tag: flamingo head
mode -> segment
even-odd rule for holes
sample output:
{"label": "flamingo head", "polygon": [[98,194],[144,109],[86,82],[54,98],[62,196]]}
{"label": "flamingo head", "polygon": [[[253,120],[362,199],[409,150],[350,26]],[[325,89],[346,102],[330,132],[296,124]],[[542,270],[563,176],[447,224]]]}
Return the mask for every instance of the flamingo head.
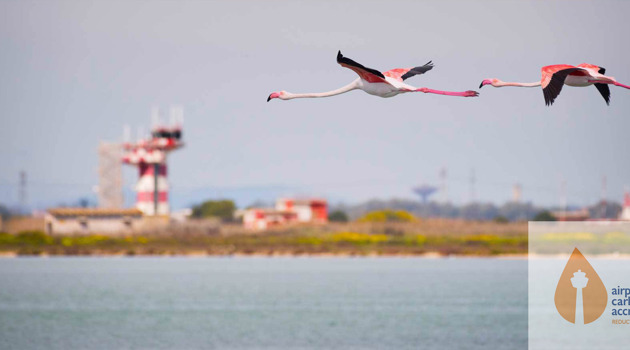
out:
{"label": "flamingo head", "polygon": [[492,79],[484,79],[481,83],[479,87],[480,88],[481,88],[486,85],[492,85],[494,86],[498,81],[499,80],[494,78]]}
{"label": "flamingo head", "polygon": [[272,99],[276,98],[285,99],[286,95],[286,91],[277,91],[279,92],[274,92],[269,95],[267,101],[268,102]]}

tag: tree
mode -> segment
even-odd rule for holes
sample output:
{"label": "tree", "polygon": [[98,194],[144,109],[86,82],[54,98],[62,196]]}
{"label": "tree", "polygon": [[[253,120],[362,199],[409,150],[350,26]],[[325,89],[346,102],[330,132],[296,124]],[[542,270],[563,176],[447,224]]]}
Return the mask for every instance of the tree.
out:
{"label": "tree", "polygon": [[509,219],[504,216],[500,215],[497,215],[493,220],[494,222],[499,223],[508,223],[509,221]]}
{"label": "tree", "polygon": [[6,207],[4,205],[0,204],[0,215],[3,220],[7,220],[9,219],[11,215],[11,211]]}
{"label": "tree", "polygon": [[344,211],[340,210],[335,210],[328,215],[328,220],[332,222],[348,222],[349,219],[347,214]]}
{"label": "tree", "polygon": [[228,222],[233,220],[236,207],[232,200],[210,200],[204,202],[199,205],[193,207],[192,218],[204,218],[213,217],[220,218],[223,222]]}
{"label": "tree", "polygon": [[533,221],[554,221],[558,220],[549,212],[550,211],[544,210],[535,215],[535,216],[533,219]]}

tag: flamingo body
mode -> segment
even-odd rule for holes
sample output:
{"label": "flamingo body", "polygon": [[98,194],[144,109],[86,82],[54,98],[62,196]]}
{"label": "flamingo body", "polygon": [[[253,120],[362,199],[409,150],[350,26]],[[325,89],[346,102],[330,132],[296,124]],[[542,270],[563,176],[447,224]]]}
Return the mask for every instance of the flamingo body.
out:
{"label": "flamingo body", "polygon": [[380,71],[366,67],[349,58],[343,56],[339,50],[337,57],[337,62],[343,67],[353,70],[360,77],[349,84],[341,88],[327,92],[319,93],[311,93],[297,94],[284,91],[272,92],[266,101],[276,98],[283,100],[287,100],[297,98],[313,98],[333,96],[357,89],[362,90],[368,94],[385,98],[392,97],[402,93],[411,92],[419,92],[430,93],[454,96],[471,97],[479,96],[476,91],[455,92],[443,91],[424,88],[417,88],[402,82],[406,79],[416,75],[423,74],[432,69],[433,65],[431,61],[424,65],[412,68],[398,68],[382,73]]}
{"label": "flamingo body", "polygon": [[553,65],[542,67],[541,72],[542,74],[540,82],[526,83],[518,83],[504,82],[498,79],[486,79],[482,81],[480,88],[486,85],[491,85],[495,87],[511,86],[530,87],[541,86],[543,91],[545,102],[548,106],[552,105],[557,97],[560,93],[564,85],[576,87],[584,87],[594,85],[600,93],[608,105],[610,102],[610,92],[609,85],[614,85],[630,89],[630,86],[618,83],[614,77],[604,75],[606,70],[602,67],[586,63],[575,66],[564,64]]}

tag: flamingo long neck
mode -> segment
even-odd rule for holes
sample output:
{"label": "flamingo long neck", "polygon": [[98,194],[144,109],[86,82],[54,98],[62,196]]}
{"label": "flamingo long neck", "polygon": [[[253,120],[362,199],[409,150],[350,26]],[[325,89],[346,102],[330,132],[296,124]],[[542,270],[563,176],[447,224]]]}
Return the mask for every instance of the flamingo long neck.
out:
{"label": "flamingo long neck", "polygon": [[317,98],[333,96],[345,93],[358,88],[357,81],[353,81],[353,82],[349,84],[338,89],[326,92],[316,93],[293,93],[287,92],[285,99],[304,98]]}
{"label": "flamingo long neck", "polygon": [[509,82],[498,81],[497,83],[493,84],[496,87],[512,86],[521,87],[534,87],[541,86],[541,82],[540,81],[529,83]]}

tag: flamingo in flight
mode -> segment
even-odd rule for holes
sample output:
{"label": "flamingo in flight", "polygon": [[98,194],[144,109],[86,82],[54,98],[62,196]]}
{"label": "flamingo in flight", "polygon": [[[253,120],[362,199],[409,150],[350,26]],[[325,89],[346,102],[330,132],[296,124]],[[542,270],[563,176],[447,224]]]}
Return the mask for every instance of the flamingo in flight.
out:
{"label": "flamingo in flight", "polygon": [[526,87],[531,87],[542,86],[545,102],[547,106],[552,105],[562,89],[563,85],[582,87],[594,85],[600,93],[608,106],[610,103],[610,92],[609,85],[614,85],[630,89],[630,86],[618,83],[615,78],[605,75],[605,68],[590,64],[584,63],[574,66],[563,64],[546,66],[541,69],[542,73],[541,81],[530,83],[504,82],[498,79],[486,79],[481,82],[480,88],[486,85],[491,85],[495,87],[511,86]]}
{"label": "flamingo in flight", "polygon": [[339,51],[337,55],[337,62],[343,67],[349,68],[359,75],[359,78],[347,85],[338,89],[326,92],[318,93],[292,93],[285,91],[272,92],[266,101],[268,102],[272,99],[278,98],[282,100],[288,100],[296,98],[314,98],[327,97],[342,94],[357,89],[362,90],[369,94],[382,97],[392,97],[402,93],[415,92],[431,93],[451,96],[472,97],[478,96],[477,91],[454,92],[435,90],[427,88],[417,88],[404,83],[404,80],[413,76],[425,73],[434,67],[431,61],[424,65],[413,68],[399,68],[390,70],[383,73],[377,70],[366,67],[346,57]]}

